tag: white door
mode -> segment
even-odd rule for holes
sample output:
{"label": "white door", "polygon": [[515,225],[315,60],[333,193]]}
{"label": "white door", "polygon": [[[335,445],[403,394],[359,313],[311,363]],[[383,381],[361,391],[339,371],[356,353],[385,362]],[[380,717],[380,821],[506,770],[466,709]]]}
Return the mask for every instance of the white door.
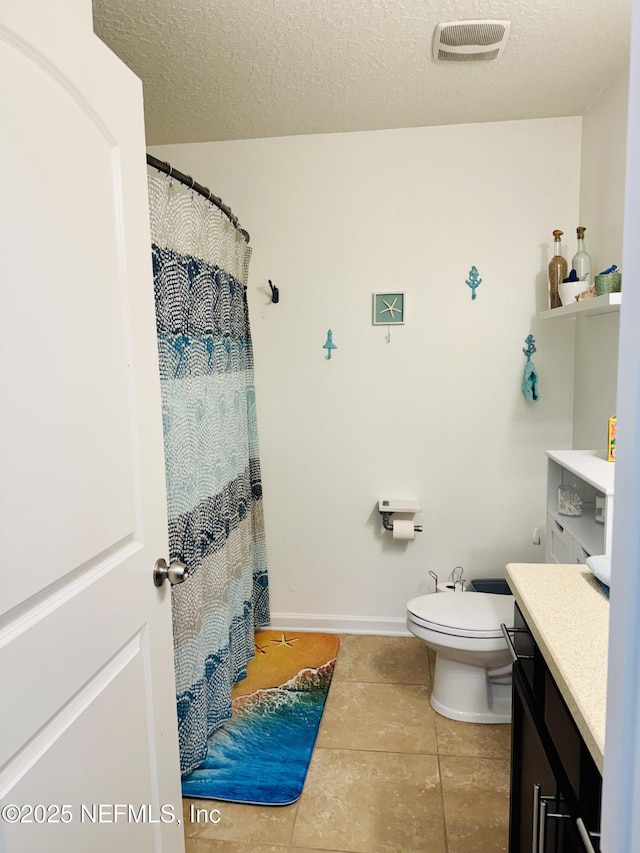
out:
{"label": "white door", "polygon": [[183,850],[169,587],[155,589],[151,573],[157,557],[167,557],[166,504],[148,217],[141,83],[92,33],[91,0],[3,0],[0,14],[0,497],[0,847],[10,853],[115,853]]}
{"label": "white door", "polygon": [[618,427],[615,469],[615,510],[613,534],[607,701],[603,789],[601,849],[607,853],[634,853],[640,849],[640,527],[640,341],[638,333],[640,325],[640,170],[640,0],[634,0],[632,7],[632,22],[627,137],[623,257],[624,290],[620,316],[620,339],[618,365],[617,409]]}

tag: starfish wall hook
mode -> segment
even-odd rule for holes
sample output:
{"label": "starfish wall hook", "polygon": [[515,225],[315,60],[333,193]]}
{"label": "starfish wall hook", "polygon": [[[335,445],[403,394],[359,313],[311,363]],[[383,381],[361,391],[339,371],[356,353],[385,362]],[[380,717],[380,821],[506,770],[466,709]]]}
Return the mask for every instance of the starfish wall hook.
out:
{"label": "starfish wall hook", "polygon": [[402,312],[400,308],[397,306],[399,298],[396,294],[392,300],[388,301],[384,299],[382,300],[384,307],[380,312],[381,315],[388,314],[388,318],[391,320],[395,320],[396,313],[400,316]]}

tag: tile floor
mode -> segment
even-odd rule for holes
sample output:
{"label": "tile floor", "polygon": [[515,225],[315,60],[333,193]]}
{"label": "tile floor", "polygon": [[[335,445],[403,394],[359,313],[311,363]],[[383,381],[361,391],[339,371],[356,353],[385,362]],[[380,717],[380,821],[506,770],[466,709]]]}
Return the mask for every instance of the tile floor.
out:
{"label": "tile floor", "polygon": [[[321,851],[336,853],[495,853],[507,850],[510,731],[509,725],[477,725],[454,722],[436,714],[428,702],[434,660],[416,638],[342,635],[336,668],[302,796],[296,804],[283,807],[262,807],[203,800],[185,800],[186,853],[309,853]],[[219,822],[206,824],[190,821],[191,807],[220,810]]]}

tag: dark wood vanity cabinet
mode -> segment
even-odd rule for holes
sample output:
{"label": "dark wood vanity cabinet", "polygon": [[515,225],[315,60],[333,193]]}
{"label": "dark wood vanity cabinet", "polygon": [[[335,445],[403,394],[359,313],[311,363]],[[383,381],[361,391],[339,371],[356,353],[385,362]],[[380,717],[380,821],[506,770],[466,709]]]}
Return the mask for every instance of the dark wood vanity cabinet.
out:
{"label": "dark wood vanity cabinet", "polygon": [[601,776],[581,736],[540,651],[532,636],[520,611],[516,605],[515,630],[510,632],[513,642],[513,706],[509,853],[590,853],[598,850],[601,791]]}

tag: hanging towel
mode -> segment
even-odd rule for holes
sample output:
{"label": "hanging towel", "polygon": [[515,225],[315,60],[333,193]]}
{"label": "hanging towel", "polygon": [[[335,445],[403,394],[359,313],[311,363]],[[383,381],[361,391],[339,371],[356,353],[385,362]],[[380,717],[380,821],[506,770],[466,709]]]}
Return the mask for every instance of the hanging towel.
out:
{"label": "hanging towel", "polygon": [[537,388],[538,382],[538,377],[536,369],[532,362],[528,359],[525,365],[522,386],[522,392],[525,397],[533,402],[538,401],[538,392]]}

